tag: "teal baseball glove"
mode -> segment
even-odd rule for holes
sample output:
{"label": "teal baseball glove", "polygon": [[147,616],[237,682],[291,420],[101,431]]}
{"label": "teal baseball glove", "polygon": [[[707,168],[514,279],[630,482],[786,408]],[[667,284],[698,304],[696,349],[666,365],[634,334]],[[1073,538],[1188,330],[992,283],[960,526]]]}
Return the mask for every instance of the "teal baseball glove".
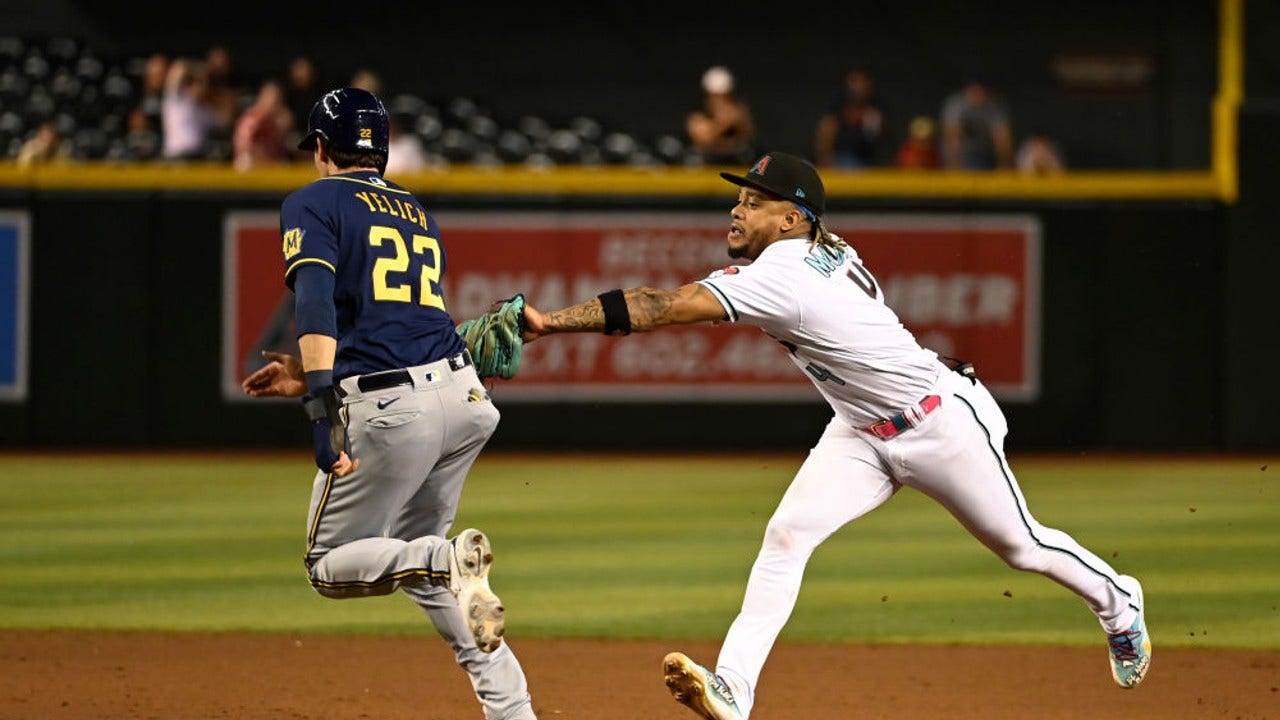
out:
{"label": "teal baseball glove", "polygon": [[478,374],[482,378],[496,377],[510,379],[515,376],[520,366],[523,342],[525,300],[523,294],[518,294],[513,297],[495,304],[495,309],[476,318],[465,321],[455,328],[469,349]]}

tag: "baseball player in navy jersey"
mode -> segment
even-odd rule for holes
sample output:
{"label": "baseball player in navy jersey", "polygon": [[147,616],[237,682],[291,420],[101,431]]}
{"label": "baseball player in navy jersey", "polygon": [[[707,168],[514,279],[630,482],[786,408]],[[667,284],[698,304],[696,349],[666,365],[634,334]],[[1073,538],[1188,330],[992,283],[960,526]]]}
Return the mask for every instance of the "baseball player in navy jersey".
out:
{"label": "baseball player in navy jersey", "polygon": [[405,592],[427,615],[469,676],[487,720],[529,720],[535,718],[523,669],[504,641],[504,608],[487,581],[493,556],[488,535],[472,528],[447,539],[467,473],[496,428],[500,415],[490,401],[440,292],[447,259],[437,223],[411,193],[382,177],[388,154],[388,115],[380,99],[362,89],[344,88],[328,92],[314,105],[301,149],[312,151],[321,178],[287,196],[280,213],[285,283],[293,291],[300,357],[268,353],[269,364],[242,381],[249,396],[301,396],[312,425],[317,471],[307,519],[306,565],[313,588],[324,597],[340,599]]}
{"label": "baseball player in navy jersey", "polygon": [[526,341],[559,332],[600,332],[616,336],[672,325],[724,321],[754,325],[779,342],[831,406],[834,416],[797,473],[766,526],[762,546],[752,568],[741,609],[724,638],[714,671],[675,651],[663,659],[664,679],[674,698],[709,720],[742,720],[750,715],[760,672],[796,601],[807,561],[817,546],[841,527],[880,506],[904,486],[923,492],[947,509],[972,534],[1013,568],[1040,573],[1076,593],[1096,616],[1108,638],[1110,666],[1116,683],[1130,689],[1144,679],[1151,657],[1141,586],[1135,578],[1123,575],[1061,531],[1046,527],[1034,520],[1005,457],[1003,442],[1008,428],[1001,410],[968,364],[941,357],[920,345],[884,301],[882,288],[851,247],[824,227],[825,189],[815,168],[801,158],[774,152],[759,159],[746,175],[720,174],[740,188],[727,235],[729,256],[749,260],[672,291],[643,287],[609,291],[579,305],[548,313],[526,306]]}

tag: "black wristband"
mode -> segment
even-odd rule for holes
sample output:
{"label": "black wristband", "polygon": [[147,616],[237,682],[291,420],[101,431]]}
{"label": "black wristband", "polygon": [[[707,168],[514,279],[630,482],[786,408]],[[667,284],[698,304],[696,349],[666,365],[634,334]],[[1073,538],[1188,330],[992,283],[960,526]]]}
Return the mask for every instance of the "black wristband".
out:
{"label": "black wristband", "polygon": [[613,289],[597,296],[602,306],[604,318],[604,334],[613,336],[630,334],[632,330],[631,319],[623,291],[619,289]]}
{"label": "black wristband", "polygon": [[326,370],[318,370],[305,372],[304,377],[309,393],[313,395],[318,395],[321,390],[323,390],[333,384],[333,373],[331,369]]}

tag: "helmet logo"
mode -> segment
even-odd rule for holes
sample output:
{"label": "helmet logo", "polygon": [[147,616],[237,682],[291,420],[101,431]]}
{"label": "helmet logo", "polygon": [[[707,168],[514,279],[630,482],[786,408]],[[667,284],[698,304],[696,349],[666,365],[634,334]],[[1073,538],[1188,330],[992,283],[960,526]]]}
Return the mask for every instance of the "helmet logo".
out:
{"label": "helmet logo", "polygon": [[338,117],[336,109],[340,102],[338,96],[339,91],[334,90],[328,93],[322,98],[322,107],[326,115],[335,119]]}

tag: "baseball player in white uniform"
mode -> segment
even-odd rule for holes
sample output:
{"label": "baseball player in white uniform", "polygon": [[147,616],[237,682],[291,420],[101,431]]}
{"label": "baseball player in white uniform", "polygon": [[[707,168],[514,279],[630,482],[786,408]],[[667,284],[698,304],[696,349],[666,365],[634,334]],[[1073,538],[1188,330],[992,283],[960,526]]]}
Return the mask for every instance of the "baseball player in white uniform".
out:
{"label": "baseball player in white uniform", "polygon": [[755,325],[778,341],[831,405],[834,416],[791,483],[767,525],[761,549],[751,571],[741,609],[725,637],[714,672],[676,651],[663,658],[664,680],[676,699],[709,720],[742,720],[750,716],[759,675],[777,637],[792,612],[809,555],[836,530],[883,504],[904,485],[924,493],[946,508],[972,534],[1013,568],[1040,573],[1078,594],[1107,633],[1112,676],[1121,687],[1132,688],[1142,681],[1151,659],[1141,585],[1062,533],[1034,520],[1002,450],[1008,425],[999,407],[970,366],[921,347],[884,300],[882,289],[854,250],[822,225],[826,191],[815,168],[800,158],[776,152],[761,157],[745,176],[720,173],[740,188],[727,237],[729,255],[751,263],[718,270],[705,279],[670,291],[650,288],[612,290],[582,304],[550,313],[527,307],[525,341],[556,332],[600,332],[619,336],[669,325],[725,321]]}

